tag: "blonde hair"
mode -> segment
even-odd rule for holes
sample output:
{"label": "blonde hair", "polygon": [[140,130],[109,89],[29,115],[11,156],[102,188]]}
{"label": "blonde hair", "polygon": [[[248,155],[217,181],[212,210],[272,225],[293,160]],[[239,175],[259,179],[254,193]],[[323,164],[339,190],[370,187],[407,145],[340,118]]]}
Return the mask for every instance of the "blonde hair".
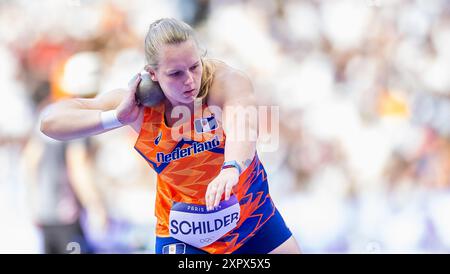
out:
{"label": "blonde hair", "polygon": [[[200,44],[192,27],[185,23],[179,20],[171,18],[162,18],[151,23],[145,39],[145,55],[148,66],[152,67],[153,69],[157,69],[159,60],[158,59],[158,53],[162,46],[169,44],[178,44],[192,39],[200,50],[201,49]],[[200,91],[197,97],[202,99],[206,97],[212,84],[214,76],[215,67],[212,61],[205,58],[206,56],[206,50],[203,50],[201,56],[201,60],[203,68],[202,74]]]}

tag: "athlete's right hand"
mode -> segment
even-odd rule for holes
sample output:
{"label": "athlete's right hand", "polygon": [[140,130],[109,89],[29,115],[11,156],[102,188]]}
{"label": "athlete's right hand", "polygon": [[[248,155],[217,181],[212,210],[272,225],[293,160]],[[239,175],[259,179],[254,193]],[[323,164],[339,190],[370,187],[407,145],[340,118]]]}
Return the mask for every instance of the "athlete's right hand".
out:
{"label": "athlete's right hand", "polygon": [[140,74],[138,74],[136,78],[135,82],[129,85],[128,89],[128,93],[117,107],[117,117],[120,122],[125,125],[132,123],[137,119],[139,115],[140,107],[136,101],[135,97],[136,91],[140,81],[141,81]]}

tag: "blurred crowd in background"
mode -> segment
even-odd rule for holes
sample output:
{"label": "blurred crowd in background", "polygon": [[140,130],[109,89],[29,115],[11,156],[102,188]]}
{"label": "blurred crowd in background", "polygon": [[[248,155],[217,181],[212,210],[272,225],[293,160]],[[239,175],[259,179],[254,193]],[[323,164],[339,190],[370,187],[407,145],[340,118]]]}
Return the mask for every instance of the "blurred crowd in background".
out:
{"label": "blurred crowd in background", "polygon": [[208,51],[208,57],[219,59],[246,72],[251,78],[261,105],[280,106],[279,147],[274,151],[258,150],[267,171],[272,197],[305,253],[432,252],[450,253],[450,59],[450,2],[446,0],[229,0],[172,0],[168,1],[130,0],[125,1],[73,0],[56,1],[0,0],[0,253],[153,253],[155,217],[153,217],[156,175],[133,148],[137,136],[131,129],[123,128],[82,140],[61,142],[50,139],[39,131],[38,114],[49,103],[73,96],[91,98],[100,93],[122,87],[145,65],[144,38],[151,22],[162,17],[173,17],[184,20],[195,28]]}

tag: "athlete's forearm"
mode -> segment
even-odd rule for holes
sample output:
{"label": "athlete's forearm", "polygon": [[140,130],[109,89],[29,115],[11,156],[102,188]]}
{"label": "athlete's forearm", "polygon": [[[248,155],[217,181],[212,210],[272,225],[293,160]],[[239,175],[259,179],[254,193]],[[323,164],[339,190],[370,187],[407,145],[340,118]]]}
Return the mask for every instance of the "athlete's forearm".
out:
{"label": "athlete's forearm", "polygon": [[225,148],[225,157],[224,161],[237,161],[241,168],[242,173],[250,165],[255,155],[256,149],[256,142],[246,141],[238,142],[240,141],[227,141]]}
{"label": "athlete's forearm", "polygon": [[236,116],[228,126],[227,141],[226,139],[224,161],[237,161],[241,168],[242,172],[250,165],[254,157],[256,152],[257,130],[257,117],[250,115],[240,115],[236,112]]}
{"label": "athlete's forearm", "polygon": [[54,104],[45,109],[41,115],[40,128],[45,135],[58,140],[68,140],[85,137],[101,133],[106,131],[102,126],[100,114],[101,114],[102,110],[96,109],[87,109],[80,100],[74,99],[69,99]]}

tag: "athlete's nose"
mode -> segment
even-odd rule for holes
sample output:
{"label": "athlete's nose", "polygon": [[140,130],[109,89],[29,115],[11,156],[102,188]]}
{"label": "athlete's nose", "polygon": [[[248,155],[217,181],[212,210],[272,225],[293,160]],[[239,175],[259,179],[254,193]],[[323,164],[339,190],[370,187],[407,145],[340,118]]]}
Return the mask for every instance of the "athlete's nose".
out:
{"label": "athlete's nose", "polygon": [[184,83],[187,86],[191,86],[191,85],[193,82],[193,76],[191,72],[187,72],[187,77]]}

